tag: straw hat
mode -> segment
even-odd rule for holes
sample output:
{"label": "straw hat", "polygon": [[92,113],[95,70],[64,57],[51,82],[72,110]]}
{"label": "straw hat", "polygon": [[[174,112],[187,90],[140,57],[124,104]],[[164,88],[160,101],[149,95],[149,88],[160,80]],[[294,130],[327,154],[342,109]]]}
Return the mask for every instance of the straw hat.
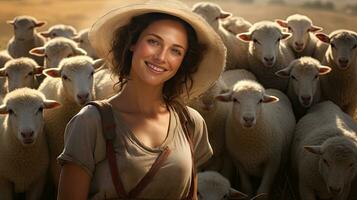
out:
{"label": "straw hat", "polygon": [[[139,3],[126,5],[111,11],[100,18],[94,23],[89,33],[89,39],[93,47],[96,51],[99,57],[106,59],[107,61],[111,61],[113,56],[110,52],[114,32],[117,28],[125,25],[130,22],[132,17],[153,12],[164,13],[178,17],[190,24],[196,32],[199,42],[204,44],[208,47],[202,60],[199,64],[197,72],[192,75],[193,81],[193,86],[189,93],[190,95],[190,99],[196,97],[211,87],[221,74],[225,65],[226,55],[226,49],[222,41],[219,36],[202,17],[192,12],[190,8],[181,2],[172,0],[155,0],[147,1],[139,0]],[[182,95],[184,100],[188,100],[185,91]]]}

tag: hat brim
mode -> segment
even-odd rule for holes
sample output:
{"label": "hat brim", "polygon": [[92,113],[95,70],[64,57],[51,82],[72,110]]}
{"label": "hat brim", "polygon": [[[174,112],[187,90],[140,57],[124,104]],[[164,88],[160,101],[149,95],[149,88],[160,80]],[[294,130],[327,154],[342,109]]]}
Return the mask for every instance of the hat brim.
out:
{"label": "hat brim", "polygon": [[[94,23],[89,32],[89,39],[98,56],[105,59],[110,63],[113,55],[110,52],[115,30],[129,23],[132,17],[153,12],[169,14],[180,18],[190,24],[196,32],[199,42],[205,45],[207,49],[203,58],[198,67],[198,71],[192,75],[193,80],[193,84],[192,88],[189,92],[190,99],[196,97],[208,89],[219,77],[225,66],[226,49],[222,41],[218,35],[202,17],[194,13],[186,7],[183,7],[181,4],[171,3],[173,1],[160,1],[160,4],[150,2],[133,4],[121,7],[113,10],[100,18]],[[186,100],[187,100],[186,90],[181,96]]]}

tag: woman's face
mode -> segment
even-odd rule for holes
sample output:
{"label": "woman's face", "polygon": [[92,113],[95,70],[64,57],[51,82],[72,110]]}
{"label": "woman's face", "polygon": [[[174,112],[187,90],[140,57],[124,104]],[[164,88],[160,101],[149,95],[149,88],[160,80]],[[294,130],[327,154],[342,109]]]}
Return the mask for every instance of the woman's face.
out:
{"label": "woman's face", "polygon": [[139,79],[147,84],[155,86],[161,86],[168,80],[175,75],[181,64],[188,47],[187,33],[183,25],[177,21],[169,20],[159,20],[149,25],[140,35],[137,42],[129,49],[133,51],[132,64],[130,74],[130,78],[133,80]]}

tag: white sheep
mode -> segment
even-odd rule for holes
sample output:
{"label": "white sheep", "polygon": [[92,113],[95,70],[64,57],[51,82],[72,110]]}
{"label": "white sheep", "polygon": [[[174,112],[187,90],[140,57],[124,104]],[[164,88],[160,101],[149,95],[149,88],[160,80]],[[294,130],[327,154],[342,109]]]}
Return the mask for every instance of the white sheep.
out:
{"label": "white sheep", "polygon": [[[0,71],[2,67],[3,68],[6,62],[12,59],[12,57],[10,56],[6,50],[2,50],[1,52],[0,50]],[[2,103],[3,98],[5,95],[7,91],[6,80],[6,78],[2,77],[0,77],[0,103]]]}
{"label": "white sheep", "polygon": [[43,59],[32,55],[28,52],[33,48],[43,46],[45,42],[45,38],[36,32],[36,28],[41,27],[46,24],[46,22],[37,20],[33,17],[29,16],[17,16],[11,21],[7,21],[7,23],[13,26],[14,30],[14,35],[9,41],[7,45],[7,49],[9,54],[14,58],[25,57],[29,57],[34,59],[39,65],[43,66]]}
{"label": "white sheep", "polygon": [[294,57],[290,49],[286,47],[284,43],[280,41],[286,39],[292,34],[288,33],[282,32],[281,28],[275,23],[268,21],[262,21],[256,23],[251,27],[247,33],[242,33],[237,35],[240,39],[246,42],[249,42],[249,49],[246,53],[248,57],[249,65],[249,69],[257,78],[260,83],[266,88],[271,88],[278,89],[283,91],[287,88],[288,80],[276,76],[275,72],[288,66],[290,62],[294,59]]}
{"label": "white sheep", "polygon": [[98,57],[90,42],[88,38],[88,35],[89,29],[84,29],[80,31],[77,36],[76,36],[71,39],[78,43],[78,47],[83,49],[88,53],[86,54],[94,59],[97,59]]}
{"label": "white sheep", "polygon": [[33,88],[37,89],[38,85],[39,85],[35,75],[42,74],[43,67],[38,65],[33,59],[25,57],[21,57],[23,58],[18,58],[8,61],[2,69],[0,69],[0,77],[5,77],[7,81],[6,86],[7,84],[7,92],[13,91],[15,89],[24,87]]}
{"label": "white sheep", "polygon": [[221,76],[223,81],[226,85],[228,88],[232,88],[237,81],[242,80],[248,79],[251,80],[256,80],[256,79],[255,75],[251,73],[251,72],[244,69],[234,69],[236,70],[232,70],[224,71]]}
{"label": "white sheep", "polygon": [[230,182],[224,177],[220,174],[214,171],[204,171],[206,172],[201,172],[197,174],[198,182],[198,199],[201,200],[214,200],[235,199],[244,199],[248,196],[232,188],[231,187]]}
{"label": "white sheep", "polygon": [[332,68],[332,72],[321,78],[321,87],[323,96],[327,99],[332,101],[339,106],[340,106],[343,111],[353,116],[357,106],[357,37],[357,33],[349,30],[340,29],[332,32],[329,36],[322,33],[316,34],[319,39],[329,44],[330,44],[321,63],[328,66]]}
{"label": "white sheep", "polygon": [[255,194],[268,194],[273,186],[274,179],[277,175],[281,164],[285,162],[287,155],[288,146],[290,142],[295,125],[295,118],[289,100],[281,91],[273,89],[265,90],[260,84],[255,81],[249,80],[243,80],[237,82],[230,92],[216,96],[221,101],[231,102],[231,107],[227,117],[226,126],[226,142],[227,148],[238,170],[240,178],[241,188],[243,192],[251,196],[255,193],[250,178],[252,176],[261,178],[260,184]]}
{"label": "white sheep", "polygon": [[37,200],[41,198],[42,192],[45,185],[49,161],[49,156],[47,143],[43,131],[44,122],[43,115],[43,109],[55,108],[60,105],[56,101],[46,100],[43,94],[33,89],[26,88],[22,88],[13,91],[7,94],[4,100],[4,104],[0,105],[0,114],[5,115],[5,118],[0,119],[0,192],[2,200],[14,200],[13,193],[20,193],[24,192],[27,200]]}
{"label": "white sheep", "polygon": [[312,21],[308,16],[298,14],[294,14],[289,16],[286,20],[278,19],[276,21],[279,25],[283,27],[288,29],[288,31],[293,35],[286,41],[287,45],[292,51],[295,55],[295,59],[303,56],[310,56],[316,58],[315,54],[319,40],[315,37],[314,33],[322,30],[322,28],[317,26],[313,25]]}
{"label": "white sheep", "polygon": [[225,45],[227,49],[227,58],[225,70],[240,68],[245,68],[248,64],[247,57],[243,56],[248,49],[248,45],[241,41],[236,38],[234,34],[231,33],[222,27],[220,20],[228,17],[232,15],[231,13],[222,10],[219,5],[209,2],[200,2],[193,5],[192,11],[202,16],[214,30],[218,33]]}
{"label": "white sheep", "polygon": [[78,55],[86,55],[86,52],[82,49],[78,47],[76,43],[72,40],[67,38],[59,37],[53,39],[49,41],[43,46],[32,49],[31,49],[30,53],[36,56],[41,57],[45,57],[44,64],[44,68],[54,68],[58,67],[59,64],[62,59]]}
{"label": "white sheep", "polygon": [[275,73],[280,77],[289,79],[288,88],[286,92],[289,98],[292,103],[294,111],[296,117],[299,118],[305,114],[308,108],[317,103],[321,101],[320,76],[329,73],[331,70],[331,68],[327,66],[322,66],[319,61],[311,57],[302,57],[292,61],[289,66]]}
{"label": "white sheep", "polygon": [[242,17],[238,17],[234,16],[235,17],[229,17],[222,20],[222,27],[223,27],[230,32],[235,35],[239,33],[248,32],[250,27],[253,25]]}
{"label": "white sheep", "polygon": [[99,100],[106,99],[118,93],[119,92],[118,87],[116,87],[119,82],[119,81],[118,77],[112,75],[112,74],[109,69],[105,66],[102,66],[97,69],[96,68],[96,73],[94,74],[95,90],[96,96],[96,100]]}
{"label": "white sheep", "polygon": [[297,123],[294,135],[294,141],[292,147],[291,163],[293,173],[297,177],[299,184],[299,188],[300,198],[306,200],[327,199],[346,200],[349,193],[352,180],[356,178],[357,170],[357,144],[356,125],[352,118],[343,112],[340,108],[330,101],[326,101],[314,105],[302,119]]}
{"label": "white sheep", "polygon": [[74,57],[66,58],[61,61],[58,68],[45,69],[43,72],[48,77],[43,81],[38,89],[40,91],[46,96],[46,98],[53,99],[64,105],[57,109],[49,110],[45,112],[45,131],[48,138],[50,153],[50,164],[51,172],[55,185],[57,186],[59,178],[60,167],[57,163],[56,158],[62,152],[64,143],[64,132],[66,125],[73,116],[88,102],[96,98],[95,94],[93,76],[98,65],[102,65],[103,64],[102,60],[97,60],[93,61],[93,59],[87,56],[76,56]]}
{"label": "white sheep", "polygon": [[73,37],[75,37],[77,35],[77,31],[73,26],[61,24],[51,26],[47,31],[40,32],[41,35],[46,38],[52,39],[58,37],[64,37],[70,39]]}

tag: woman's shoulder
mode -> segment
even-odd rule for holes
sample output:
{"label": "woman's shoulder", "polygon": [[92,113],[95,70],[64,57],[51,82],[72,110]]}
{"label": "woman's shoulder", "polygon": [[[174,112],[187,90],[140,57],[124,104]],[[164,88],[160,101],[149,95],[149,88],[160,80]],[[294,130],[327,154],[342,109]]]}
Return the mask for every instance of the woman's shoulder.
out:
{"label": "woman's shoulder", "polygon": [[198,111],[191,107],[187,106],[186,107],[192,120],[196,123],[196,122],[200,122],[204,121],[203,117],[201,115]]}

